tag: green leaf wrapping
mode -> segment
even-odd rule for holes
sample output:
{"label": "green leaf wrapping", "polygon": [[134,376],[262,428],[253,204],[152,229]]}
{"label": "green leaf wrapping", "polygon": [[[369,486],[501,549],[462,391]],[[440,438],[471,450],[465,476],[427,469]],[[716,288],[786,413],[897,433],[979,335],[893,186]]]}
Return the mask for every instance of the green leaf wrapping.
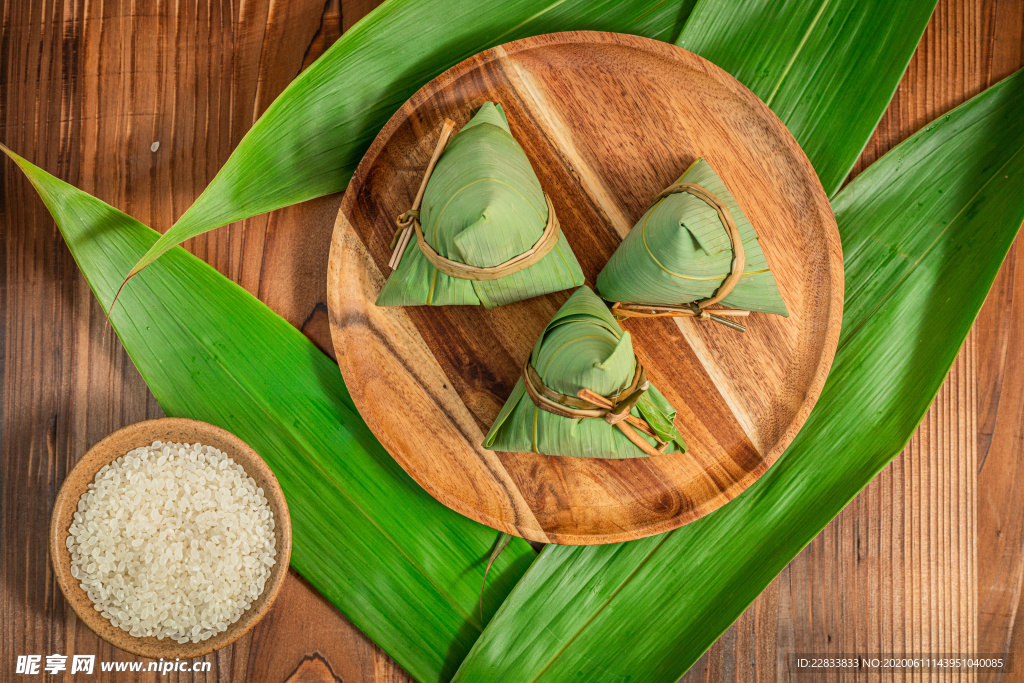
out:
{"label": "green leaf wrapping", "polygon": [[[698,197],[687,193],[676,193],[664,197],[649,208],[627,235],[597,277],[596,288],[599,294],[608,301],[649,304],[683,304],[711,297],[731,272],[734,257],[728,233],[715,207]],[[708,162],[702,158],[695,161],[676,182],[694,183],[715,194],[728,209],[739,231],[746,258],[745,274],[721,303],[732,308],[789,316],[753,226],[727,187]]]}
{"label": "green leaf wrapping", "polygon": [[490,47],[529,36],[568,30],[597,30],[627,33],[668,41],[676,37],[693,0],[504,0],[495,3],[476,0],[388,0],[349,30],[275,100],[246,135],[202,195],[135,265],[133,275],[184,239],[234,221],[344,189],[359,160],[385,122],[400,105],[429,80],[460,61]]}
{"label": "green leaf wrapping", "polygon": [[[566,396],[575,397],[580,389],[588,389],[602,396],[613,396],[627,389],[633,380],[636,364],[631,335],[621,329],[603,301],[585,285],[573,293],[544,329],[532,352],[530,362],[545,385]],[[543,411],[534,404],[520,377],[485,439],[484,448],[509,452],[533,452],[547,455],[615,459],[649,457],[616,427],[600,418],[570,418]],[[643,395],[644,401],[633,408],[630,414],[653,421],[659,429],[672,431],[668,438],[683,443],[672,424],[676,411],[653,385]],[[666,452],[684,451],[672,442]],[[637,434],[654,447],[655,439]]]}
{"label": "green leaf wrapping", "polygon": [[[524,151],[513,137],[501,108],[488,101],[447,145],[431,175],[424,192],[420,216],[425,242],[442,257],[479,267],[497,266],[527,251],[540,240],[549,219],[544,191]],[[448,276],[434,267],[413,238],[405,249],[399,266],[390,274],[375,304],[382,306],[439,305],[483,305],[490,308],[582,285],[585,278],[563,232],[552,250],[533,265],[495,280],[477,281]]]}
{"label": "green leaf wrapping", "polygon": [[887,107],[918,44],[937,1],[926,0],[701,0],[695,7],[676,43],[727,70],[769,105],[789,129],[809,157],[829,197],[837,191],[855,163]]}
{"label": "green leaf wrapping", "polygon": [[547,546],[487,627],[456,676],[456,681],[670,681],[678,678],[815,535],[905,446],[937,393],[976,316],[1024,216],[1024,70],[1008,78],[915,134],[861,174],[835,198],[834,205],[844,246],[846,298],[841,339],[829,379],[809,420],[784,455],[747,491],[720,510],[674,532],[625,544],[585,547]]}
{"label": "green leaf wrapping", "polygon": [[[293,530],[292,566],[419,681],[448,680],[482,627],[478,604],[485,565],[498,533],[448,510],[425,493],[385,452],[358,415],[335,364],[298,331],[247,292],[183,249],[175,248],[123,292],[110,320],[139,371],[167,415],[200,419],[230,430],[252,446],[267,462],[279,480],[289,505]],[[100,302],[110,301],[120,282],[120,275],[158,238],[155,231],[8,152],[30,179],[57,222],[75,258]],[[484,595],[484,615],[491,615],[535,555],[527,543],[517,537],[494,562]]]}

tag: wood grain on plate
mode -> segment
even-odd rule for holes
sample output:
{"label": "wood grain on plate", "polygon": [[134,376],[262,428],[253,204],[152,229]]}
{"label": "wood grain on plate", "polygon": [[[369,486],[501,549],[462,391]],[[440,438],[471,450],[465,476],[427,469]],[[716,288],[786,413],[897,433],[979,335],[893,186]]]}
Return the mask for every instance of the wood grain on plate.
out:
{"label": "wood grain on plate", "polygon": [[[528,38],[489,50],[459,64],[418,91],[386,124],[359,166],[341,204],[332,245],[328,289],[332,331],[340,368],[362,416],[390,453],[430,493],[452,509],[495,528],[536,541],[575,544],[616,543],[670,530],[710,512],[740,493],[768,467],[792,440],[817,398],[834,355],[841,320],[843,266],[837,229],[827,198],[801,149],[769,109],[726,72],[684,49],[639,37],[578,31]],[[513,131],[554,202],[562,227],[590,283],[658,191],[675,181],[696,157],[704,156],[719,173],[754,224],[790,312],[789,318],[754,313],[745,333],[693,319],[626,321],[637,353],[652,381],[678,410],[677,425],[690,451],[654,458],[611,460],[488,452],[480,444],[508,395],[536,338],[567,295],[567,291],[490,310],[471,306],[383,308],[373,304],[387,275],[394,217],[409,207],[445,117],[462,124],[487,99],[503,104]]]}

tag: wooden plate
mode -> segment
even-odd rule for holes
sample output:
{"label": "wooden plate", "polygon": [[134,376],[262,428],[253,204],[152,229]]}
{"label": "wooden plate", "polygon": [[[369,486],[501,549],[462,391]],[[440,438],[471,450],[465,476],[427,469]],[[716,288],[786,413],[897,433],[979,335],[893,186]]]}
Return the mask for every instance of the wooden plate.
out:
{"label": "wooden plate", "polygon": [[[286,500],[275,476],[259,455],[238,437],[215,425],[184,418],[162,418],[135,423],[114,432],[95,444],[75,465],[63,483],[54,505],[49,535],[51,560],[58,583],[65,597],[79,618],[100,637],[122,650],[151,659],[196,658],[225,647],[253,628],[269,610],[277,596],[287,575],[291,548],[291,526]],[[96,610],[91,600],[71,573],[71,556],[66,544],[71,523],[79,501],[99,470],[133,449],[158,441],[177,443],[199,443],[217,448],[232,458],[263,490],[274,516],[277,554],[275,564],[261,594],[248,610],[224,631],[204,641],[180,644],[170,638],[136,637],[114,625]]]}
{"label": "wooden plate", "polygon": [[[595,544],[626,541],[674,529],[723,505],[755,481],[790,444],[819,395],[836,350],[842,314],[843,261],[836,223],[825,194],[806,156],[776,116],[740,83],[718,67],[681,48],[648,39],[609,33],[573,32],[534,37],[499,46],[464,61],[424,86],[388,121],[359,165],[340,206],[331,249],[328,289],[331,328],[340,368],[359,411],[388,451],[415,480],[446,506],[496,529],[540,542]],[[791,317],[752,314],[746,334],[700,320],[634,320],[623,322],[651,379],[678,410],[677,426],[691,450],[685,454],[622,461],[490,452],[479,446],[515,383],[523,361],[546,323],[570,293],[563,292],[491,310],[469,306],[384,308],[373,305],[386,277],[395,217],[410,206],[445,116],[465,124],[471,110],[489,99],[503,104],[513,133],[530,158],[590,283],[657,193],[678,178],[694,159],[703,155],[719,173],[757,229]]]}

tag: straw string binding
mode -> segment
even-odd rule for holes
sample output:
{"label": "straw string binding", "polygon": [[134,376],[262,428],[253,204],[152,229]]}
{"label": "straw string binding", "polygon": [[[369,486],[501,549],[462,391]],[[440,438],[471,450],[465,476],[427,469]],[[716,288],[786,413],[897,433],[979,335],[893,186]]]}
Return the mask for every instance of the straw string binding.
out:
{"label": "straw string binding", "polygon": [[663,190],[655,199],[652,205],[672,194],[683,192],[688,193],[701,199],[716,210],[730,240],[733,256],[730,272],[712,296],[700,300],[677,305],[651,304],[620,302],[614,302],[611,307],[613,314],[619,317],[693,317],[699,319],[709,319],[739,331],[745,331],[746,327],[728,317],[748,316],[750,311],[735,309],[722,309],[706,310],[711,306],[718,303],[730,294],[743,276],[746,263],[745,251],[737,225],[728,207],[718,196],[699,184],[691,183],[676,183]]}
{"label": "straw string binding", "polygon": [[[650,386],[645,370],[637,358],[635,371],[630,385],[616,396],[606,397],[587,389],[581,389],[575,397],[559,393],[547,386],[527,358],[522,371],[522,377],[527,394],[538,408],[563,417],[582,419],[593,419],[600,418],[615,426],[635,445],[649,456],[657,456],[665,453],[669,443],[663,441],[644,419],[631,414],[631,410]],[[653,446],[641,436],[640,432],[656,440],[657,446]]]}
{"label": "straw string binding", "polygon": [[425,172],[411,208],[396,218],[397,228],[391,243],[393,251],[388,265],[392,270],[397,269],[414,232],[419,250],[438,271],[455,278],[476,281],[496,280],[525,269],[537,263],[557,245],[560,235],[560,226],[551,198],[545,193],[548,217],[543,233],[537,242],[528,250],[502,263],[487,267],[478,267],[449,259],[439,254],[426,242],[420,222],[420,209],[424,193],[431,175],[454,130],[455,122],[447,118]]}

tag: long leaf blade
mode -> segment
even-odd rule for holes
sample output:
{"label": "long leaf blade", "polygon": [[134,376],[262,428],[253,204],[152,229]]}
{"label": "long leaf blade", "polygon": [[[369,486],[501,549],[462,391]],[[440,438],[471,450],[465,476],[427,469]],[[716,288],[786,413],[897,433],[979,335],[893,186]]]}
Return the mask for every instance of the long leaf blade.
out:
{"label": "long leaf blade", "polygon": [[668,41],[675,37],[693,0],[597,0],[509,0],[483,4],[477,0],[388,0],[348,31],[276,99],[239,144],[226,163],[200,197],[130,270],[130,278],[176,244],[221,225],[302,201],[343,190],[366,148],[391,114],[423,84],[460,61],[487,48],[524,37],[565,30],[600,30],[635,34]]}
{"label": "long leaf blade", "polygon": [[847,284],[842,338],[828,382],[806,425],[780,460],[746,492],[722,509],[675,532],[627,544],[581,548],[547,546],[502,606],[457,673],[456,680],[542,680],[675,681],[809,541],[905,446],[941,385],[1024,218],[1024,70],[1007,79],[925,128],[884,156],[837,196],[834,205],[844,245]]}
{"label": "long leaf blade", "polygon": [[[482,627],[482,614],[492,614],[535,555],[526,542],[515,538],[492,565],[480,610],[480,588],[496,533],[441,506],[413,482],[376,441],[355,410],[336,365],[298,331],[251,295],[179,247],[139,277],[133,288],[124,292],[110,319],[129,354],[167,415],[205,420],[232,431],[256,449],[276,473],[288,500],[293,529],[292,565],[419,681],[448,680]],[[8,151],[37,189],[56,221],[99,301],[109,301],[120,283],[120,274],[156,241],[157,233],[97,199],[57,179]]]}
{"label": "long leaf blade", "polygon": [[936,0],[786,0],[744,0],[740,3],[720,0],[701,0],[694,9],[676,43],[723,67],[765,101],[788,127],[807,154],[829,196],[839,189],[870,137],[888,105],[930,18]]}

